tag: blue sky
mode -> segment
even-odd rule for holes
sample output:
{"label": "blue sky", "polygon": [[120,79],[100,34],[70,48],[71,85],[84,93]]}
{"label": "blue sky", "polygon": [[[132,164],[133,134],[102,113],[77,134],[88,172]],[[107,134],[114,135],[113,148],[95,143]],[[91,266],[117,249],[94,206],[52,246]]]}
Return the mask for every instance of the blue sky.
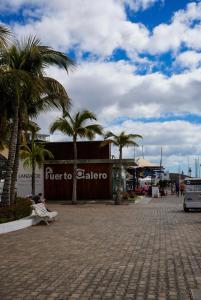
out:
{"label": "blue sky", "polygon": [[162,23],[169,23],[175,11],[177,11],[186,7],[189,2],[193,2],[194,1],[182,0],[175,1],[169,0],[167,1],[163,1],[157,2],[152,6],[148,9],[143,11],[141,10],[137,12],[134,12],[128,8],[128,18],[133,21],[136,22],[140,22],[147,26],[150,30],[151,30],[158,25]]}
{"label": "blue sky", "polygon": [[[59,80],[66,88],[73,102],[73,110],[86,108],[95,112],[106,130],[134,132],[144,135],[143,142],[146,158],[154,162],[160,162],[160,147],[164,147],[164,165],[171,170],[177,170],[179,165],[185,172],[187,159],[193,164],[194,158],[201,155],[201,144],[200,140],[201,122],[201,2],[181,0],[177,1],[169,0],[103,0],[99,1],[85,0],[2,0],[0,4],[0,21],[11,26],[17,38],[22,38],[29,35],[37,35],[42,42],[66,53],[77,61],[77,69],[68,76],[62,71],[54,68],[47,69],[47,73]],[[51,121],[59,115],[59,111],[52,111],[47,114],[39,116],[38,121],[44,132],[48,132]],[[127,148],[124,152],[125,157],[132,157],[134,150]],[[65,139],[57,133],[51,140]]]}

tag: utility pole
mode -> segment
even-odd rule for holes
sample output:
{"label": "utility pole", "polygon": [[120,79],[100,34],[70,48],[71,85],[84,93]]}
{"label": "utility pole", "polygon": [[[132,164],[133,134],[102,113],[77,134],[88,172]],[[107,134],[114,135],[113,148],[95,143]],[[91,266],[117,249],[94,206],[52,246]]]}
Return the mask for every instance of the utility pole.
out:
{"label": "utility pole", "polygon": [[198,175],[198,163],[196,158],[194,159],[195,163],[195,176],[197,179]]}
{"label": "utility pole", "polygon": [[191,176],[192,170],[190,166],[190,161],[188,156],[188,173],[187,173],[190,178]]}
{"label": "utility pole", "polygon": [[163,151],[162,153],[162,148],[161,146],[160,160],[160,180],[162,177],[162,159]]}

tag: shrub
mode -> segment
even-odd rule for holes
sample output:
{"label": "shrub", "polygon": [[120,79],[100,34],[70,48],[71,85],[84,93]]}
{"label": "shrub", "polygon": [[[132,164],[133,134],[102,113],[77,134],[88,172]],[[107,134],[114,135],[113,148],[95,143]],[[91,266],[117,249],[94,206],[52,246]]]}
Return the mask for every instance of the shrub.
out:
{"label": "shrub", "polygon": [[134,202],[135,202],[135,201],[137,197],[137,196],[134,192],[130,192],[129,195],[129,199],[128,197],[129,201]]}
{"label": "shrub", "polygon": [[30,200],[23,198],[19,198],[19,196],[16,200],[16,203],[9,206],[0,207],[0,223],[3,223],[12,221],[20,219],[30,215],[32,210],[31,205],[32,204]]}
{"label": "shrub", "polygon": [[15,210],[15,215],[16,219],[19,219],[30,215],[32,211],[31,204],[32,206],[32,202],[28,199],[24,198],[18,198],[16,199]]}
{"label": "shrub", "polygon": [[14,209],[13,205],[9,206],[0,207],[0,223],[2,223],[12,221],[14,220]]}
{"label": "shrub", "polygon": [[122,198],[123,200],[127,200],[129,196],[130,195],[126,192],[122,192]]}

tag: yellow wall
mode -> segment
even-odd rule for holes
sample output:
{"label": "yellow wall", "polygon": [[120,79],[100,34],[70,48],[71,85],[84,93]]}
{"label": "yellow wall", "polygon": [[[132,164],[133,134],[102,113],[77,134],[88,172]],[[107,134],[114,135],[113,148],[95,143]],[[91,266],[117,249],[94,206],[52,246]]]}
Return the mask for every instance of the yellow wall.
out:
{"label": "yellow wall", "polygon": [[0,150],[0,155],[1,153],[4,157],[8,158],[8,149],[6,148],[3,149],[5,150]]}

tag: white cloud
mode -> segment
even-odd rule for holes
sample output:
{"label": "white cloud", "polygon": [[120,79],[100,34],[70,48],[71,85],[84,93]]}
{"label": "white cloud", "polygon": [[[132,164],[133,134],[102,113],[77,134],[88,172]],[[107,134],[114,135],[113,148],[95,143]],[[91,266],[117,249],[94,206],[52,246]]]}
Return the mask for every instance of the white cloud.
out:
{"label": "white cloud", "polygon": [[[142,134],[144,137],[143,143],[146,157],[155,162],[160,158],[160,146],[164,146],[164,163],[168,166],[175,166],[186,157],[200,154],[201,144],[200,138],[201,126],[182,121],[157,122],[147,123],[130,120],[135,118],[160,117],[167,113],[174,114],[193,113],[201,115],[201,104],[199,100],[201,92],[201,70],[194,70],[178,75],[174,75],[169,78],[158,73],[142,76],[133,74],[133,66],[122,61],[117,63],[113,62],[86,62],[79,65],[77,70],[67,76],[65,72],[54,68],[48,69],[48,74],[60,80],[66,87],[72,100],[74,110],[80,110],[84,108],[94,111],[97,115],[100,123],[107,129],[119,132],[122,130]],[[38,119],[45,132],[47,132],[49,125],[60,113],[54,111],[49,114],[44,114]],[[125,153],[126,155],[133,156],[133,150],[128,148]],[[53,139],[64,139],[59,134]],[[113,125],[115,118],[117,125]],[[123,116],[124,122],[120,121]]]}
{"label": "white cloud", "polygon": [[[32,2],[37,9],[37,20],[30,17],[35,13],[28,6],[23,11],[26,16],[26,23],[21,24],[17,22],[13,24],[17,36],[23,36],[29,34],[37,34],[44,42],[64,51],[68,50],[72,47],[77,47],[78,51],[89,51],[102,56],[106,56],[111,55],[115,48],[123,48],[127,51],[131,50],[140,51],[147,47],[149,31],[141,24],[133,23],[127,20],[124,7],[122,1],[106,0],[99,1],[83,0],[70,0],[66,1],[62,0],[57,1],[55,0],[49,1],[45,0],[39,1],[37,0]],[[14,1],[14,7],[17,7],[17,3]],[[20,1],[18,7],[23,3]],[[6,6],[10,6],[9,1]]]}
{"label": "white cloud", "polygon": [[[160,152],[162,146],[163,152],[163,164],[165,168],[169,168],[169,170],[175,171],[182,170],[187,173],[188,161],[189,160],[191,168],[194,169],[194,159],[200,156],[201,152],[201,139],[200,141],[201,124],[197,125],[184,121],[174,121],[146,123],[142,122],[136,122],[129,120],[117,125],[105,127],[106,130],[110,130],[117,134],[124,130],[128,133],[137,133],[143,135],[143,140],[137,139],[139,147],[135,149],[136,157],[142,157],[142,144],[143,148],[144,157],[154,163],[159,164],[160,162]],[[125,147],[123,150],[123,158],[134,158],[134,147]],[[61,141],[68,140],[70,139],[57,133],[51,137],[51,141]],[[112,147],[112,153],[116,158],[119,155],[117,147]]]}
{"label": "white cloud", "polygon": [[179,23],[173,23],[169,25],[167,24],[161,24],[158,26],[154,28],[152,36],[150,37],[148,49],[153,54],[166,52],[170,50],[175,51],[180,47],[182,40],[183,33],[185,32],[186,28],[183,24]]}
{"label": "white cloud", "polygon": [[184,44],[188,47],[194,49],[201,49],[201,2],[197,3],[193,2],[187,5],[186,9],[180,10],[174,14],[170,24],[161,24],[154,28],[152,35],[149,42],[148,48],[152,54],[166,52],[170,50],[174,52],[179,51],[180,47]]}
{"label": "white cloud", "polygon": [[[6,9],[13,10],[19,10],[22,6],[26,6],[29,7],[35,5],[33,6],[43,7],[48,3],[50,7],[54,8],[58,8],[58,5],[67,8],[69,7],[69,0],[57,0],[48,1],[52,3],[50,3],[49,4],[47,0],[2,0],[0,4],[0,10],[8,10]],[[136,10],[134,11],[141,9],[146,9],[157,2],[162,2],[163,4],[164,0],[116,0],[113,2],[118,2],[120,3],[129,5],[131,9]],[[82,3],[87,4],[85,0]],[[89,4],[90,0],[89,0],[87,1]],[[92,0],[91,3],[93,2]]]}
{"label": "white cloud", "polygon": [[154,28],[152,33],[142,24],[129,21],[126,15],[124,4],[128,5],[134,10],[145,9],[157,2],[162,2],[159,0],[104,0],[100,1],[84,0],[33,0],[29,1],[25,0],[3,0],[0,5],[0,11],[7,9],[16,11],[21,8],[23,13],[26,18],[26,22],[22,24],[16,21],[13,25],[17,36],[24,36],[30,34],[35,34],[39,36],[43,42],[62,50],[66,51],[75,46],[78,51],[88,51],[104,57],[111,55],[115,49],[120,48],[124,49],[131,58],[144,51],[149,52],[153,54],[166,52],[170,50],[177,53],[183,43],[188,47],[196,50],[201,49],[201,3],[191,2],[186,8],[175,13],[169,24],[160,24]]}
{"label": "white cloud", "polygon": [[201,60],[201,53],[200,53],[193,51],[185,51],[177,56],[176,61],[175,63],[180,66],[185,68],[194,69],[200,66]]}
{"label": "white cloud", "polygon": [[172,18],[170,24],[162,23],[155,27],[152,33],[142,24],[129,21],[127,18],[124,4],[128,5],[134,10],[145,9],[156,2],[163,2],[159,0],[104,0],[100,1],[84,0],[29,0],[3,0],[0,4],[0,11],[7,9],[16,11],[22,8],[22,13],[26,17],[24,23],[14,22],[13,25],[17,36],[23,36],[31,33],[39,36],[43,42],[62,50],[66,51],[75,46],[78,51],[88,51],[103,57],[111,55],[115,49],[120,48],[124,49],[131,58],[144,51],[153,54],[166,52],[170,50],[177,53],[183,44],[190,48],[197,50],[201,49],[201,2],[193,2],[188,4],[186,8],[175,13]]}
{"label": "white cloud", "polygon": [[[185,121],[181,121],[155,122],[151,123],[135,122],[130,120],[124,122],[120,125],[110,126],[108,129],[114,132],[118,133],[123,130],[129,133],[137,133],[143,135],[143,141],[137,140],[141,146],[143,143],[143,146],[145,158],[159,164],[160,160],[160,156],[161,146],[163,149],[163,162],[165,167],[169,167],[173,169],[177,170],[179,165],[186,172],[188,158],[190,158],[191,167],[193,164],[195,155],[197,158],[201,153],[201,141],[200,137],[201,125],[196,125]],[[133,147],[129,147],[124,149],[124,157],[134,157],[134,151]],[[140,145],[140,147],[136,149],[137,156],[142,156],[142,149]],[[118,155],[117,149],[113,149],[114,153]]]}
{"label": "white cloud", "polygon": [[144,10],[151,6],[157,2],[159,2],[163,3],[165,1],[161,0],[120,0],[124,3],[130,6],[131,9],[135,11],[142,9]]}
{"label": "white cloud", "polygon": [[[201,42],[201,3],[192,2],[183,10],[177,11],[168,24],[160,24],[154,28],[152,32],[147,29],[145,25],[138,23],[133,23],[127,19],[124,4],[130,5],[132,10],[145,9],[154,4],[158,0],[103,0],[99,1],[89,0],[2,0],[0,4],[0,10],[3,14],[7,10],[15,12],[21,9],[25,19],[25,23],[14,22],[13,27],[18,37],[33,34],[39,36],[43,42],[61,50],[66,51],[73,47],[79,53],[85,51],[100,56],[100,60],[88,62],[81,61],[77,69],[67,77],[65,72],[51,67],[47,72],[61,82],[67,89],[72,100],[74,110],[85,108],[92,110],[97,114],[101,123],[107,128],[119,130],[125,129],[129,131],[133,130],[144,135],[145,153],[148,158],[159,162],[160,156],[160,145],[164,145],[164,160],[170,165],[176,165],[186,155],[199,154],[200,144],[199,140],[200,126],[181,121],[149,123],[126,121],[122,124],[110,127],[115,119],[125,117],[124,119],[158,117],[168,114],[178,114],[193,113],[201,115],[201,104],[199,100],[201,92],[201,71],[199,67]],[[146,52],[153,54],[165,53],[170,50],[175,54],[176,63],[191,69],[184,73],[168,77],[159,73],[151,73],[143,76],[136,75],[135,71],[145,65],[151,69],[152,66],[148,58],[140,58],[139,54]],[[124,61],[114,62],[102,60],[107,56],[112,55],[116,48],[124,49],[127,53],[138,65],[134,66]],[[39,122],[46,133],[51,122],[59,115],[58,111],[53,111],[48,114],[44,114],[39,117]],[[183,45],[188,48],[186,52],[181,54],[180,49]],[[55,138],[60,140],[60,135]]]}
{"label": "white cloud", "polygon": [[133,70],[133,66],[123,61],[118,62],[86,62],[79,65],[77,70],[72,73],[67,77],[65,72],[54,68],[49,69],[48,74],[58,79],[66,87],[73,102],[75,109],[88,108],[96,112],[104,122],[109,122],[114,119],[119,117],[126,116],[132,118],[155,117],[159,117],[169,113],[178,114],[192,113],[201,115],[201,102],[198,100],[201,93],[201,69],[192,70],[183,74],[175,75],[167,77],[159,73],[155,73],[142,76],[134,74]]}

